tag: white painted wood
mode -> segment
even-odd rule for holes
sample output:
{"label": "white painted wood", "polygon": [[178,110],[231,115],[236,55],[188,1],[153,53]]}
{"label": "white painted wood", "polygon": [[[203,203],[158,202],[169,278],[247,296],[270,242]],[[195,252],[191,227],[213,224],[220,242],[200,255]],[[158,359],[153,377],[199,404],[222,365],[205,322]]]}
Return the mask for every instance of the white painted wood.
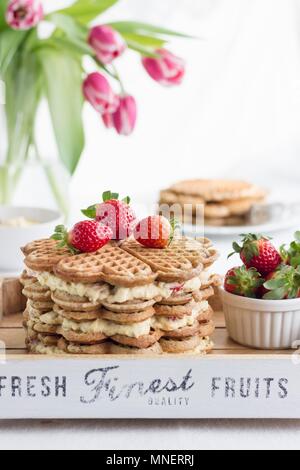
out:
{"label": "white painted wood", "polygon": [[136,359],[120,357],[108,358],[104,356],[94,357],[49,358],[45,357],[19,356],[10,357],[0,365],[0,419],[41,418],[232,418],[300,418],[300,368],[298,355],[256,356],[254,361],[252,356],[227,356],[208,356],[203,358],[185,357],[140,358]]}

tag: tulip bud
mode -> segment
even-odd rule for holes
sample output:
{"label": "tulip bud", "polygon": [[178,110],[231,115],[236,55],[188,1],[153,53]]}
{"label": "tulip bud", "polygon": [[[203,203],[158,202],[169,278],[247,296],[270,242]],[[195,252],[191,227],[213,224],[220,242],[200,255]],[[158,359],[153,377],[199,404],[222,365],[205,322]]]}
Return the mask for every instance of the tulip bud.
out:
{"label": "tulip bud", "polygon": [[155,52],[160,56],[158,58],[144,57],[142,60],[143,65],[147,72],[153,79],[159,83],[164,86],[173,86],[181,84],[185,73],[185,65],[184,61],[180,58],[176,56],[169,51],[165,49],[160,49]]}
{"label": "tulip bud", "polygon": [[44,15],[43,11],[43,7],[40,1],[36,0],[10,0],[7,7],[6,14],[6,20],[9,26],[16,30],[26,30],[30,29],[34,27],[42,20]]}
{"label": "tulip bud", "polygon": [[113,119],[113,115],[109,113],[106,113],[101,116],[101,117],[104,124],[107,129],[114,127]]}
{"label": "tulip bud", "polygon": [[136,100],[132,96],[126,95],[120,98],[119,106],[116,111],[112,116],[113,122],[114,127],[119,134],[128,136],[132,133],[135,127],[137,116],[137,109]]}
{"label": "tulip bud", "polygon": [[106,77],[97,72],[88,75],[83,84],[83,93],[86,99],[95,109],[97,111],[102,114],[115,112],[119,104],[119,98],[115,94],[112,89]]}
{"label": "tulip bud", "polygon": [[93,48],[96,53],[97,58],[104,64],[108,64],[121,55],[122,55],[126,48],[126,44],[122,37],[119,33],[109,26],[103,25],[101,26],[96,26],[91,29],[88,39],[89,44]]}

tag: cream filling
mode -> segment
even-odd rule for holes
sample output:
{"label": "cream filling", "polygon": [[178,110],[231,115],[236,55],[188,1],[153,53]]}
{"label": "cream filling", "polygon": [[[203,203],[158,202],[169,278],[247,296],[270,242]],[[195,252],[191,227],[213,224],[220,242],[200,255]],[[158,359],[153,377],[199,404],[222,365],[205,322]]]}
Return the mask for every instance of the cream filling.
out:
{"label": "cream filling", "polygon": [[61,325],[62,321],[62,319],[58,314],[53,311],[48,312],[43,314],[40,314],[37,310],[33,308],[29,305],[27,308],[29,315],[30,321],[34,323],[38,322],[53,326],[57,325]]}
{"label": "cream filling", "polygon": [[43,323],[47,325],[55,326],[57,325],[61,325],[63,318],[58,315],[54,312],[53,311],[41,315],[39,319],[41,323]]}
{"label": "cream filling", "polygon": [[151,322],[153,329],[160,329],[164,331],[174,331],[178,329],[194,325],[195,319],[199,316],[200,312],[206,310],[208,307],[208,301],[204,301],[196,304],[196,302],[191,315],[187,315],[182,318],[178,318],[163,316],[156,316],[152,317]]}
{"label": "cream filling", "polygon": [[176,283],[155,283],[143,286],[140,286],[131,288],[115,287],[112,292],[107,299],[107,302],[111,304],[116,303],[123,303],[128,301],[139,300],[151,300],[157,297],[161,297],[164,299],[168,299],[173,295],[177,293],[176,290],[180,288],[180,292],[187,293],[193,292],[199,290],[201,286],[201,282],[199,276],[182,284]]}
{"label": "cream filling", "polygon": [[36,353],[50,355],[56,354],[54,355],[60,354],[60,355],[65,353],[61,350],[54,346],[46,346],[41,343],[39,343],[33,347]]}
{"label": "cream filling", "polygon": [[198,345],[195,349],[188,351],[187,351],[182,354],[189,355],[199,354],[203,355],[207,353],[206,352],[207,350],[212,348],[213,344],[209,337],[206,337],[202,339],[200,345]]}
{"label": "cream filling", "polygon": [[31,269],[27,267],[26,270],[27,275],[34,278],[37,278],[39,274],[37,271],[31,270]]}
{"label": "cream filling", "polygon": [[42,273],[38,274],[38,279],[41,285],[47,287],[53,291],[58,290],[62,291],[71,295],[82,297],[87,297],[91,302],[95,303],[103,301],[108,297],[110,290],[109,285],[104,283],[92,284],[88,284],[68,282],[61,279],[52,274],[47,272]]}
{"label": "cream filling", "polygon": [[202,272],[200,275],[201,284],[205,285],[205,284],[209,283],[210,280],[212,275],[210,271],[208,270],[210,269],[207,269],[203,271]]}
{"label": "cream filling", "polygon": [[146,321],[128,325],[124,324],[118,324],[107,320],[99,319],[92,321],[80,322],[78,323],[70,320],[64,319],[62,325],[63,329],[70,330],[75,332],[88,334],[89,333],[94,334],[101,333],[107,336],[121,335],[130,337],[134,338],[138,338],[141,336],[150,334],[151,323],[150,319],[146,320]]}
{"label": "cream filling", "polygon": [[81,297],[87,297],[89,301],[95,303],[105,301],[111,304],[116,303],[122,303],[135,300],[151,300],[157,297],[161,297],[167,299],[179,293],[188,293],[196,291],[200,289],[201,285],[200,277],[196,277],[184,283],[154,283],[147,285],[130,288],[118,287],[112,287],[105,283],[99,284],[92,284],[74,283],[65,281],[48,272],[37,273],[37,277],[41,285],[49,288],[53,291],[58,290]]}

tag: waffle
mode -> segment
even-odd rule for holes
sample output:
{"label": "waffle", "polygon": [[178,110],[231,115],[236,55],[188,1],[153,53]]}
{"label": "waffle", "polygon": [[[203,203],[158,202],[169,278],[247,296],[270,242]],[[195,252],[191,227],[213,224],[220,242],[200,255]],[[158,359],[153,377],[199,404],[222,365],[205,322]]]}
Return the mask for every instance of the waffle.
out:
{"label": "waffle", "polygon": [[207,287],[202,287],[201,290],[197,291],[193,293],[193,299],[197,302],[199,302],[207,300],[213,296],[215,294],[214,290],[215,289],[211,286]]}
{"label": "waffle", "polygon": [[131,324],[138,323],[142,322],[151,318],[155,315],[155,310],[151,307],[146,310],[138,312],[132,313],[115,313],[110,311],[104,310],[103,309],[103,314],[102,318],[109,321],[113,321],[114,323],[123,324]]}
{"label": "waffle", "polygon": [[172,306],[168,305],[157,305],[154,307],[155,313],[155,315],[160,316],[172,317],[179,318],[185,318],[183,317],[192,315],[193,310],[195,307],[195,303],[193,302],[189,302],[188,304],[184,305],[176,305]]}
{"label": "waffle", "polygon": [[29,275],[26,270],[24,270],[19,279],[21,284],[25,287],[31,284],[36,282],[36,278],[32,276]]}
{"label": "waffle", "polygon": [[68,248],[58,248],[58,244],[53,240],[49,239],[38,242],[33,242],[33,246],[35,243],[39,244],[39,248],[28,252],[28,248],[23,250],[27,253],[25,259],[25,265],[30,269],[34,271],[39,272],[47,271],[51,272],[59,261],[64,258],[68,258],[72,256]]}
{"label": "waffle", "polygon": [[205,311],[201,312],[200,313],[197,319],[199,323],[210,321],[212,320],[214,313],[214,312],[210,305]]}
{"label": "waffle", "polygon": [[207,226],[218,227],[229,226],[236,227],[240,227],[246,224],[247,222],[246,218],[242,217],[234,216],[235,217],[219,218],[209,218],[205,219],[205,223]]}
{"label": "waffle", "polygon": [[38,250],[51,250],[57,246],[57,241],[54,240],[50,238],[48,239],[44,239],[38,240],[28,243],[25,247],[21,248],[21,250],[25,256],[27,256],[31,253]]}
{"label": "waffle", "polygon": [[85,312],[94,311],[101,308],[101,302],[96,303],[92,303],[88,299],[84,297],[74,296],[61,291],[54,291],[51,295],[52,301],[57,305],[63,309],[69,311],[74,311]]}
{"label": "waffle", "polygon": [[149,265],[157,274],[157,280],[164,282],[183,282],[198,276],[203,271],[203,245],[199,242],[193,241],[192,246],[188,239],[184,238],[176,240],[168,247],[164,249],[160,249],[146,248],[142,246],[134,240],[128,240],[121,244],[122,248],[131,254]]}
{"label": "waffle", "polygon": [[62,259],[57,265],[54,270],[56,275],[68,281],[88,283],[103,281],[113,285],[124,287],[130,287],[146,285],[151,283],[155,280],[157,276],[148,265],[121,249],[112,243],[107,245],[97,252],[90,254],[82,254]]}
{"label": "waffle", "polygon": [[52,344],[45,339],[42,338],[49,338],[48,336],[44,335],[38,335],[38,338],[35,339],[31,341],[27,342],[27,345],[29,352],[36,354],[55,355],[59,355],[64,353],[58,348],[59,341],[58,337],[53,336],[54,340],[53,340]]}
{"label": "waffle", "polygon": [[103,307],[107,308],[106,309],[116,313],[131,313],[138,312],[149,309],[151,307],[155,304],[157,300],[160,300],[160,297],[159,299],[155,299],[144,301],[129,301],[119,304],[113,304],[106,302],[102,302]]}
{"label": "waffle", "polygon": [[202,282],[202,289],[205,290],[209,288],[210,287],[219,287],[222,283],[222,278],[220,275],[212,274],[211,275],[208,280]]}
{"label": "waffle", "polygon": [[156,304],[158,305],[176,306],[180,306],[188,304],[192,299],[193,301],[193,293],[189,293],[191,294],[181,294],[174,296],[172,296],[166,299],[163,299]]}
{"label": "waffle", "polygon": [[76,354],[97,355],[108,354],[110,351],[110,344],[107,340],[101,343],[89,345],[83,344],[79,344],[66,341],[63,337],[58,342],[58,347],[61,351],[65,353]]}
{"label": "waffle", "polygon": [[200,197],[207,201],[239,200],[245,198],[256,198],[265,197],[267,192],[250,183],[236,180],[225,180],[199,179],[197,180],[188,180],[179,182],[171,186],[170,190],[177,194]]}
{"label": "waffle", "polygon": [[38,333],[40,333],[48,335],[56,335],[58,330],[58,326],[45,324],[45,323],[38,322],[34,322],[31,326],[32,330]]}
{"label": "waffle", "polygon": [[51,291],[47,288],[42,286],[39,282],[35,280],[35,281],[30,283],[26,285],[25,286],[22,292],[24,296],[33,301],[36,301],[47,302],[51,301]]}
{"label": "waffle", "polygon": [[139,338],[133,338],[121,335],[116,335],[111,337],[112,340],[117,343],[121,344],[125,346],[129,346],[134,347],[140,349],[145,349],[157,343],[162,336],[162,332],[158,330],[154,331],[155,330],[152,330],[149,335],[140,336]]}
{"label": "waffle", "polygon": [[192,353],[198,348],[200,348],[202,353],[205,353],[211,350],[213,346],[211,342],[207,338],[203,338],[199,336],[193,336],[189,338],[178,339],[164,338],[160,339],[160,344],[164,352],[169,353]]}
{"label": "waffle", "polygon": [[197,321],[191,326],[187,326],[174,331],[170,331],[164,332],[164,338],[174,338],[178,339],[195,336],[196,335],[203,337],[209,337],[213,334],[215,330],[215,326],[213,321],[209,321],[200,323]]}
{"label": "waffle", "polygon": [[62,336],[68,341],[73,343],[90,344],[88,345],[100,343],[106,340],[107,338],[104,334],[100,333],[84,333],[76,332],[71,330],[67,330],[62,327],[61,327],[57,329],[57,333]]}
{"label": "waffle", "polygon": [[53,302],[52,300],[46,301],[42,301],[32,300],[31,299],[30,304],[32,307],[33,308],[40,311],[41,312],[46,313],[52,310],[53,306]]}
{"label": "waffle", "polygon": [[147,355],[151,355],[162,354],[163,352],[161,347],[159,343],[155,342],[153,345],[143,349],[127,346],[122,345],[114,343],[111,343],[109,352],[111,353],[109,354],[122,355],[143,355],[141,356]]}
{"label": "waffle", "polygon": [[187,194],[183,194],[177,193],[169,189],[165,189],[167,190],[162,190],[160,193],[160,204],[174,205],[177,204],[182,205],[180,206],[187,205],[197,206],[203,204],[204,204],[205,200],[201,197],[199,196],[195,196]]}
{"label": "waffle", "polygon": [[77,322],[84,321],[94,321],[98,319],[101,319],[103,314],[103,309],[96,309],[92,311],[86,311],[88,312],[80,311],[65,310],[58,305],[54,303],[53,310],[53,311],[63,318],[65,318],[69,320],[73,320]]}

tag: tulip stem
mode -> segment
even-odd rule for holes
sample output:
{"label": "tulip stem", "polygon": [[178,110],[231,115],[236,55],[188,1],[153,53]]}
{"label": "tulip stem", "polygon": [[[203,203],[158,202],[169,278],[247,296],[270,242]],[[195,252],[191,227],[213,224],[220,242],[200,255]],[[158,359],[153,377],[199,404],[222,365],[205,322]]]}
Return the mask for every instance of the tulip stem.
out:
{"label": "tulip stem", "polygon": [[121,90],[122,95],[126,95],[126,90],[122,80],[116,67],[113,63],[112,66],[114,73],[115,76],[117,81],[119,82]]}

